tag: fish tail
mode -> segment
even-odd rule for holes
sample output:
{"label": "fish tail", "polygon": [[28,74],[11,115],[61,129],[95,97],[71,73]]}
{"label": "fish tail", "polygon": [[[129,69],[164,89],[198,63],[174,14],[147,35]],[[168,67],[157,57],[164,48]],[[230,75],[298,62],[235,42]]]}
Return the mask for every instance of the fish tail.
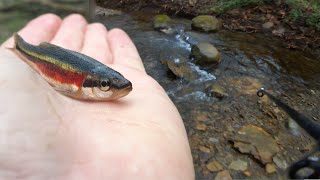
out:
{"label": "fish tail", "polygon": [[9,50],[13,50],[12,51],[16,50],[19,42],[19,38],[20,39],[22,38],[15,32],[13,35],[14,42],[13,46],[10,47],[6,46],[8,47],[4,47]]}

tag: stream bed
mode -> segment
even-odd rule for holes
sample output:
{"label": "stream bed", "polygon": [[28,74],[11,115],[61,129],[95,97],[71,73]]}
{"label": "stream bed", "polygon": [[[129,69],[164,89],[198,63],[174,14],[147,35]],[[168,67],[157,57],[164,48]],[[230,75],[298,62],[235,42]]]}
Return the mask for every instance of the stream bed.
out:
{"label": "stream bed", "polygon": [[[267,98],[259,99],[256,94],[257,90],[262,87],[286,102],[296,109],[314,120],[320,120],[319,104],[320,70],[320,61],[319,56],[307,54],[302,52],[280,48],[280,41],[257,34],[247,34],[235,32],[222,31],[210,34],[197,32],[190,29],[191,20],[173,17],[174,26],[179,33],[167,34],[153,30],[152,25],[154,14],[131,13],[127,14],[123,13],[119,15],[104,16],[100,15],[96,17],[96,21],[103,23],[109,28],[122,28],[130,35],[137,47],[149,75],[156,79],[164,88],[178,108],[186,127],[193,155],[196,174],[197,179],[213,179],[220,170],[225,169],[234,179],[253,178],[286,178],[286,169],[291,163],[300,158],[316,144],[302,131],[295,133],[295,128],[287,128],[293,126],[288,116]],[[235,146],[236,142],[234,139],[241,128],[252,125],[267,133],[274,139],[277,152],[272,156],[272,160],[268,163],[256,158],[254,153],[242,153]],[[208,42],[212,44],[220,51],[222,56],[221,63],[217,66],[198,67],[190,57],[192,43]],[[176,77],[163,62],[165,60],[178,63],[181,61],[190,63],[190,71],[198,74],[193,80]],[[264,148],[264,143],[269,143],[262,138],[261,144],[255,144],[255,148]],[[216,86],[223,97],[213,95]],[[234,168],[231,164],[239,161],[238,167],[245,166],[239,169]],[[220,164],[222,168],[217,167],[216,163]],[[215,164],[213,168],[209,165]]]}
{"label": "stream bed", "polygon": [[[278,179],[286,179],[286,168],[312,149],[317,144],[303,131],[297,130],[288,115],[267,98],[259,98],[256,94],[257,90],[262,87],[285,102],[311,119],[320,122],[320,56],[281,48],[281,41],[276,39],[257,34],[246,34],[237,32],[223,31],[208,34],[191,30],[191,19],[173,18],[174,27],[178,33],[167,34],[153,30],[152,22],[154,14],[138,13],[118,13],[107,15],[102,14],[96,16],[94,20],[105,24],[108,29],[115,28],[122,28],[130,35],[137,47],[148,74],[158,81],[164,88],[177,107],[182,117],[187,130],[195,167],[196,179],[214,179],[218,173],[230,174],[233,179],[263,179],[267,178]],[[38,13],[30,13],[30,9],[23,11],[8,9],[0,13],[0,30],[7,36],[16,30],[33,17],[44,12],[47,7],[40,6],[34,10]],[[190,57],[191,46],[200,42],[208,42],[214,45],[221,53],[221,64],[214,66],[197,66]],[[189,64],[190,69],[185,72],[191,71],[197,75],[192,79],[177,78],[163,62],[167,60],[178,63],[182,61]],[[64,15],[69,12],[55,10],[54,12]],[[243,145],[239,143],[247,140]]]}

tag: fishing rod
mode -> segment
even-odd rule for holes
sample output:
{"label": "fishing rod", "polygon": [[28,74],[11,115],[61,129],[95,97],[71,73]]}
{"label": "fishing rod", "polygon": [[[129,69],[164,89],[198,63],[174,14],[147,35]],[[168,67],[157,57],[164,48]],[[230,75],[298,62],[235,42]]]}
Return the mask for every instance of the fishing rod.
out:
{"label": "fishing rod", "polygon": [[[300,127],[304,129],[307,133],[317,141],[317,146],[312,152],[308,154],[303,158],[292,164],[289,168],[288,174],[290,179],[311,179],[320,178],[320,161],[319,157],[316,157],[315,154],[319,152],[320,148],[320,124],[308,118],[302,114],[298,112],[286,104],[284,103],[279,99],[269,93],[263,88],[262,88],[257,92],[257,96],[262,97],[266,94],[271,100],[275,102],[277,106],[278,106],[288,113],[288,115],[298,123]],[[304,169],[309,169],[313,171],[307,175],[301,175],[299,172]]]}

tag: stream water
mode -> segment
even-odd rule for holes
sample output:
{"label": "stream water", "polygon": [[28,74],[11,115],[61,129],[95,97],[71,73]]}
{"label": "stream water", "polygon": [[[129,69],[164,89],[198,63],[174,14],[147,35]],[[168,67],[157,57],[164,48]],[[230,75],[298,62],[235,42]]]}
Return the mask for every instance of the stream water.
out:
{"label": "stream water", "polygon": [[[134,41],[142,58],[148,74],[157,80],[164,88],[178,108],[186,127],[193,155],[197,179],[213,179],[216,174],[209,171],[205,164],[216,159],[226,170],[231,161],[240,159],[247,162],[250,178],[278,178],[285,177],[285,169],[289,164],[303,156],[309,146],[313,146],[314,142],[303,132],[293,136],[288,129],[288,116],[282,112],[271,102],[265,99],[260,99],[256,96],[256,92],[260,87],[264,87],[296,109],[315,120],[320,121],[320,56],[284,49],[279,45],[283,42],[262,35],[223,31],[211,34],[201,33],[191,30],[190,19],[174,18],[174,27],[180,34],[166,34],[153,30],[152,25],[153,14],[137,13],[124,13],[120,15],[106,16],[100,15],[95,17],[95,21],[105,24],[109,29],[118,27],[124,29]],[[267,174],[263,165],[248,154],[243,154],[234,148],[229,138],[229,134],[235,133],[242,127],[249,124],[259,126],[271,135],[277,142],[280,148],[276,161],[277,173]],[[191,47],[190,42],[193,44],[201,42],[210,42],[221,52],[222,58],[221,63],[216,66],[201,67],[194,64],[190,56]],[[175,77],[169,70],[167,66],[161,63],[161,60],[187,61],[193,71],[198,74],[197,78],[191,81]],[[214,96],[210,93],[210,86],[218,85],[222,90],[225,96],[221,99]],[[239,171],[228,170],[233,178],[247,178],[248,174]],[[10,17],[13,23],[15,17],[20,20],[21,16],[7,16],[0,19],[7,22]],[[15,31],[18,26],[6,31]],[[8,12],[1,12],[1,16]]]}
{"label": "stream water", "polygon": [[[193,154],[197,179],[211,179],[215,176],[207,170],[206,164],[212,160],[216,160],[226,167],[234,160],[241,159],[249,162],[251,175],[254,178],[275,178],[285,177],[285,168],[295,160],[302,156],[304,147],[314,143],[305,134],[301,133],[297,136],[293,136],[288,129],[288,117],[282,113],[278,118],[273,116],[276,107],[271,103],[261,107],[262,102],[256,97],[256,92],[260,87],[264,87],[297,109],[316,120],[320,120],[320,115],[318,107],[320,100],[319,96],[320,78],[320,60],[319,56],[304,53],[281,48],[281,41],[260,35],[255,35],[233,32],[222,31],[212,34],[206,34],[192,31],[190,26],[191,21],[187,19],[174,18],[174,26],[180,34],[165,34],[152,29],[152,14],[131,13],[118,16],[97,16],[96,20],[106,25],[109,29],[119,27],[125,30],[134,41],[142,58],[148,74],[157,80],[165,89],[178,108],[183,118],[188,134]],[[279,154],[282,164],[277,172],[272,175],[266,174],[263,166],[251,157],[243,154],[233,148],[225,133],[235,132],[243,126],[249,124],[258,125],[276,138],[281,145],[282,150]],[[199,67],[189,58],[191,50],[190,42],[194,44],[201,42],[208,42],[215,45],[222,55],[222,62],[216,67]],[[171,60],[175,62],[186,61],[191,64],[191,70],[198,72],[197,79],[190,81],[175,77],[160,60]],[[219,85],[226,97],[222,99],[211,96],[207,88],[213,85]],[[242,172],[229,171],[233,178],[247,178]],[[210,153],[206,152],[202,147],[208,148]]]}

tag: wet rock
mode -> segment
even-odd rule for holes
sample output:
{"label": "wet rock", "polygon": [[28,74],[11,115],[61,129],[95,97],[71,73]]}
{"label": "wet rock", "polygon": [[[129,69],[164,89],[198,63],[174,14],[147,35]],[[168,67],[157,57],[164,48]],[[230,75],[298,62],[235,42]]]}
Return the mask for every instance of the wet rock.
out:
{"label": "wet rock", "polygon": [[205,166],[207,167],[209,171],[214,172],[215,172],[223,170],[223,166],[217,161],[212,161]]}
{"label": "wet rock", "polygon": [[116,10],[103,8],[99,6],[98,5],[95,9],[95,14],[99,16],[115,16],[123,14],[121,13],[123,12],[119,11]]}
{"label": "wet rock", "polygon": [[229,168],[237,171],[243,171],[247,170],[248,164],[246,161],[238,160],[234,161],[233,160],[229,166]]}
{"label": "wet rock", "polygon": [[267,173],[270,174],[277,172],[276,171],[276,167],[272,164],[268,163],[265,167]]}
{"label": "wet rock", "polygon": [[210,137],[209,140],[210,142],[215,143],[219,143],[219,139],[212,137]]}
{"label": "wet rock", "polygon": [[207,91],[210,97],[215,97],[220,99],[224,99],[223,98],[228,96],[228,94],[226,94],[224,88],[221,86],[215,83],[214,84],[210,83],[211,84],[207,84],[206,87],[206,93]]}
{"label": "wet rock", "polygon": [[205,153],[209,153],[212,151],[210,149],[204,146],[200,146],[199,149],[201,151]]}
{"label": "wet rock", "polygon": [[196,64],[202,65],[206,65],[217,64],[220,62],[221,58],[220,52],[211,44],[209,43],[200,43],[193,46],[191,52],[191,56],[194,57]]}
{"label": "wet rock", "polygon": [[196,30],[200,30],[206,32],[215,32],[222,28],[222,23],[216,17],[207,15],[201,15],[192,19],[192,28]]}
{"label": "wet rock", "polygon": [[247,170],[243,172],[244,175],[248,177],[252,176],[252,173],[249,171]]}
{"label": "wet rock", "polygon": [[269,29],[273,27],[274,25],[274,23],[272,22],[267,22],[265,23],[261,26],[265,29]]}
{"label": "wet rock", "polygon": [[297,136],[301,134],[301,129],[300,127],[295,120],[294,120],[290,117],[289,116],[288,123],[288,128],[293,135]]}
{"label": "wet rock", "polygon": [[279,148],[275,140],[265,131],[261,128],[253,125],[249,125],[242,127],[238,132],[238,134],[234,136],[232,140],[234,143],[234,147],[238,149],[239,151],[243,153],[247,153],[251,154],[262,163],[264,164],[271,163],[273,158],[279,150]]}
{"label": "wet rock", "polygon": [[227,170],[224,170],[220,172],[216,175],[215,180],[232,180],[232,178],[230,174]]}
{"label": "wet rock", "polygon": [[276,165],[277,167],[284,170],[285,169],[287,169],[288,165],[286,161],[280,157],[279,156],[275,156],[274,158],[273,156],[273,161]]}
{"label": "wet rock", "polygon": [[198,124],[196,127],[197,130],[206,131],[207,130],[207,126],[204,124]]}
{"label": "wet rock", "polygon": [[[224,80],[230,87],[238,91],[239,93],[244,94],[252,95],[256,96],[256,91],[262,87],[261,81],[260,83],[258,79],[251,77],[242,77],[240,78],[228,78]],[[268,99],[266,95],[259,100]]]}
{"label": "wet rock", "polygon": [[182,61],[178,59],[173,60],[175,61],[169,60],[162,60],[160,61],[164,64],[166,64],[173,74],[180,78],[183,78],[190,81],[195,80],[199,78],[199,74],[196,73],[187,62]]}
{"label": "wet rock", "polygon": [[155,30],[170,29],[172,21],[170,17],[166,15],[156,15],[154,18],[153,22],[153,26]]}

